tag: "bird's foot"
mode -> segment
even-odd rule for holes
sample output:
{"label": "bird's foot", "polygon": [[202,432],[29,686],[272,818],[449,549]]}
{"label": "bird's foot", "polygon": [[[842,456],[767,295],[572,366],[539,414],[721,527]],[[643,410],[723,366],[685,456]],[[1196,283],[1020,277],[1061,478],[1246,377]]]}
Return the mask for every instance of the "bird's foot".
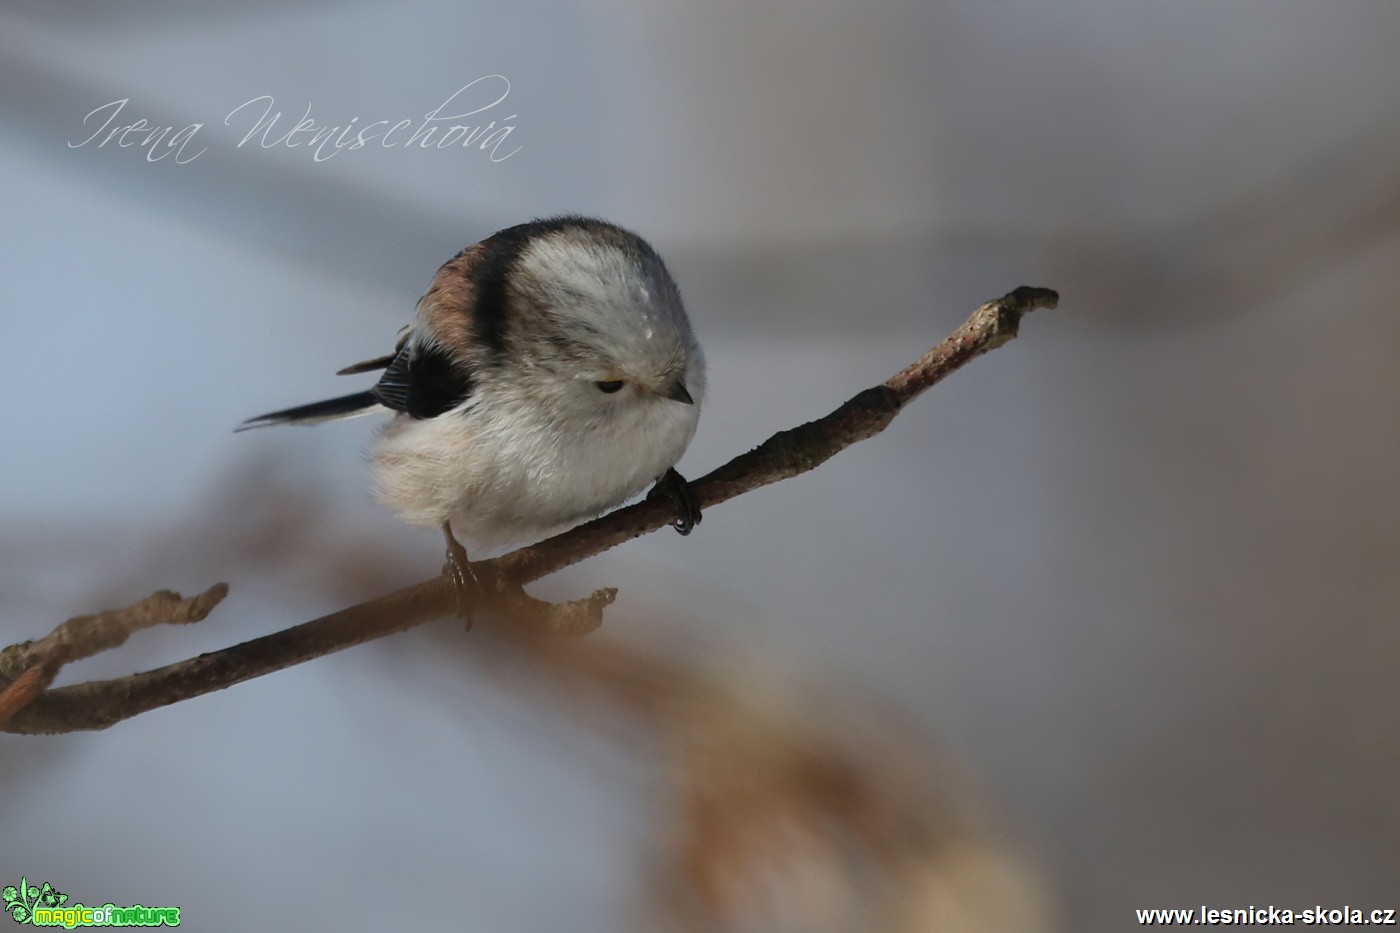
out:
{"label": "bird's foot", "polygon": [[447,544],[447,560],[443,568],[443,573],[453,585],[457,616],[465,620],[467,630],[472,627],[474,608],[481,604],[483,596],[483,588],[470,563],[466,549],[457,540],[452,533],[450,523],[444,522],[443,529]]}
{"label": "bird's foot", "polygon": [[681,536],[689,534],[702,519],[702,515],[698,498],[691,484],[673,468],[669,468],[647,495],[647,500],[664,499],[673,505],[678,519],[671,524]]}

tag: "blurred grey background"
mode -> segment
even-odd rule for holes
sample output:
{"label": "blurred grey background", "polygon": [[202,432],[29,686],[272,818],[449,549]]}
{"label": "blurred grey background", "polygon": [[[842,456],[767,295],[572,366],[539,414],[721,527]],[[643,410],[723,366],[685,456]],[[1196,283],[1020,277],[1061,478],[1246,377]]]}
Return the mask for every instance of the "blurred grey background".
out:
{"label": "blurred grey background", "polygon": [[[335,369],[385,350],[439,263],[502,225],[568,210],[629,224],[668,257],[709,354],[712,382],[701,430],[680,468],[694,476],[898,370],[983,302],[1023,283],[1058,288],[1062,307],[1027,319],[1021,339],[957,374],[877,437],[807,475],[715,508],[692,538],[656,534],[542,582],[536,592],[562,597],[613,584],[622,592],[599,637],[746,697],[787,696],[771,736],[811,727],[848,741],[847,717],[898,733],[967,776],[970,792],[927,780],[1005,862],[1001,889],[1024,893],[1026,929],[1131,930],[1134,907],[1398,906],[1400,867],[1400,426],[1400,302],[1400,5],[1377,2],[741,4],[184,3],[0,4],[1,366],[0,619],[4,643],[40,636],[65,617],[228,579],[234,595],[200,627],[143,633],[118,652],[66,670],[62,681],[126,674],[275,630],[436,572],[440,539],[405,527],[370,499],[362,458],[373,423],[232,435],[245,416],[350,390]],[[132,720],[101,734],[0,738],[0,882],[48,880],[80,901],[182,905],[191,928],[567,930],[780,928],[781,898],[753,913],[683,922],[656,905],[657,827],[674,823],[657,761],[554,691],[547,666],[446,621]],[[286,121],[419,120],[460,87],[489,74],[508,78],[509,159],[474,149],[363,148],[317,162],[308,147],[237,145],[250,124],[224,125],[238,104],[269,94]],[[84,114],[127,98],[120,123],[202,124],[184,162],[85,140]],[[901,929],[1011,929],[974,896],[961,922],[908,920]],[[830,929],[896,929],[856,903]]]}

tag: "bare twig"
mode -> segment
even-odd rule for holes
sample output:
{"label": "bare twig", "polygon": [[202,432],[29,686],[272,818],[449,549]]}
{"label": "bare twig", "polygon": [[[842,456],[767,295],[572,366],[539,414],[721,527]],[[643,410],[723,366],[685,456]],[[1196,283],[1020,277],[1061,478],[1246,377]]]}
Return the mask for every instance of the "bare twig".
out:
{"label": "bare twig", "polygon": [[[104,728],[143,712],[198,696],[447,615],[455,609],[453,589],[446,577],[438,577],[261,638],[125,678],[91,682],[50,690],[37,697],[0,729],[21,733],[62,732]],[[1023,287],[977,309],[965,323],[923,357],[881,385],[864,390],[823,418],[780,433],[691,484],[702,506],[711,507],[743,493],[813,469],[845,447],[883,431],[903,405],[975,357],[1015,338],[1021,316],[1039,308],[1055,308],[1059,296],[1048,289]],[[675,518],[665,502],[653,499],[624,507],[555,537],[472,567],[492,583],[487,596],[508,610],[524,600],[512,589],[666,525]],[[536,627],[577,635],[592,628],[614,592],[600,589],[593,597],[568,604],[561,612],[533,605]]]}
{"label": "bare twig", "polygon": [[203,620],[228,593],[227,583],[218,583],[195,597],[185,598],[171,591],[158,591],[125,608],[71,618],[41,640],[12,645],[0,652],[0,680],[10,682],[0,693],[0,726],[5,723],[43,692],[64,664],[121,646],[134,631],[161,624],[187,624]]}

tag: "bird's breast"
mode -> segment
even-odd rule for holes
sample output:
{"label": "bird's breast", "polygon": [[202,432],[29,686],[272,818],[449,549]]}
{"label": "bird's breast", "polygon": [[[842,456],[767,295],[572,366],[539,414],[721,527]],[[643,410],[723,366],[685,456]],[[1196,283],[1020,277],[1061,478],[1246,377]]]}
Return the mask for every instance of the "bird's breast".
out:
{"label": "bird's breast", "polygon": [[419,422],[400,415],[384,429],[372,455],[379,496],[413,524],[438,525],[450,518],[457,532],[487,546],[533,540],[601,513],[642,491],[679,459],[695,430],[697,407],[664,401],[621,408],[611,417],[571,417],[531,400],[482,394],[462,409]]}

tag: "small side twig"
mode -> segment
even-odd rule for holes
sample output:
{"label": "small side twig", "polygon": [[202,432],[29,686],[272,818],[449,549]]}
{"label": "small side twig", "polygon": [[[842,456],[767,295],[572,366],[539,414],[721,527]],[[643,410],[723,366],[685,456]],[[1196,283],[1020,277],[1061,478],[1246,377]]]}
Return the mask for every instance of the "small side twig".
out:
{"label": "small side twig", "polygon": [[[451,582],[438,577],[279,632],[153,670],[112,680],[89,682],[46,691],[13,716],[0,730],[21,733],[42,733],[100,729],[149,710],[208,693],[452,613],[456,608]],[[1037,309],[1056,307],[1059,295],[1049,289],[1022,287],[977,309],[961,327],[915,362],[880,385],[862,391],[825,417],[780,433],[691,484],[702,507],[708,508],[749,491],[811,470],[847,446],[881,432],[905,404],[977,356],[997,348],[1016,336],[1021,317]],[[473,566],[499,580],[522,585],[673,522],[675,516],[666,502],[651,498],[617,510],[553,538]],[[577,634],[591,629],[616,591],[599,589],[591,598],[533,613],[544,630]],[[33,665],[0,668],[18,675]]]}
{"label": "small side twig", "polygon": [[0,682],[9,682],[0,693],[0,724],[4,724],[42,693],[65,664],[121,646],[136,630],[162,624],[188,624],[203,620],[228,594],[228,584],[218,583],[199,595],[187,598],[171,591],[158,591],[127,607],[69,619],[43,638],[10,646],[0,652]]}

